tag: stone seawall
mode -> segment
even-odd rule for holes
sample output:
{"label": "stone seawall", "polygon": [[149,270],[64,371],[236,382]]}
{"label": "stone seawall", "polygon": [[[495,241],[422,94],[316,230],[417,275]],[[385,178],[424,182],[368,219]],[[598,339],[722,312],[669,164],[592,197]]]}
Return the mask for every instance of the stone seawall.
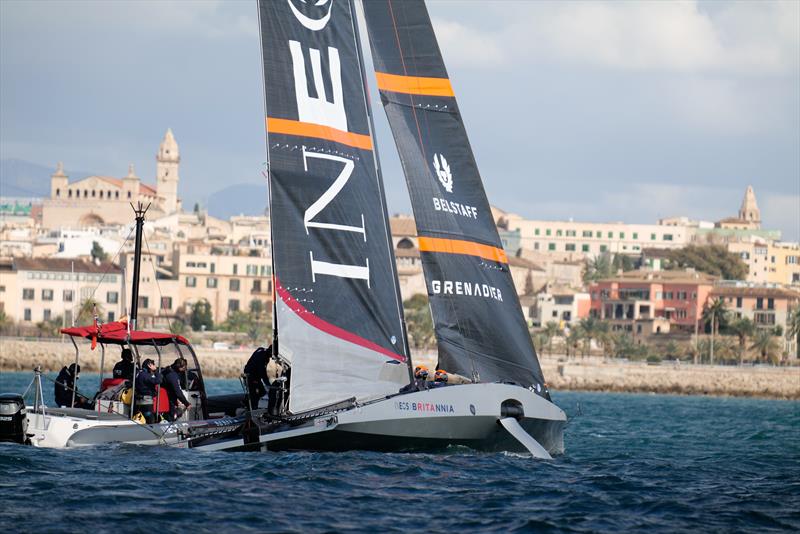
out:
{"label": "stone seawall", "polygon": [[[712,366],[665,363],[659,365],[594,358],[566,360],[562,357],[542,357],[542,368],[549,385],[555,390],[568,390],[721,395],[800,400],[800,367],[746,367]],[[24,341],[0,338],[0,371],[29,371],[36,365],[41,365],[46,372],[57,372],[64,365],[74,360],[74,347],[68,342]],[[201,348],[195,348],[205,377],[235,378],[239,376],[251,351],[217,351]],[[93,351],[81,350],[81,364],[83,372],[99,372],[100,350]],[[424,363],[432,369],[435,364],[435,354],[422,353],[415,355],[414,361]],[[116,350],[111,350],[106,367],[107,372],[117,359]]]}

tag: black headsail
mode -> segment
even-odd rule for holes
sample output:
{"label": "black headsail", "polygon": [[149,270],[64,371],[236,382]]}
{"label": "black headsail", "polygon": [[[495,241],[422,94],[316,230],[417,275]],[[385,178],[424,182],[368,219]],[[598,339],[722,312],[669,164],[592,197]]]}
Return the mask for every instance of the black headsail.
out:
{"label": "black headsail", "polygon": [[267,115],[266,120],[277,325],[280,333],[279,353],[292,364],[290,410],[296,413],[353,397],[363,400],[395,393],[409,382],[408,355],[403,332],[403,321],[382,185],[373,146],[370,121],[352,6],[347,0],[259,0],[259,13]]}
{"label": "black headsail", "polygon": [[511,381],[544,393],[542,372],[523,317],[506,256],[501,243],[427,10],[422,0],[368,0],[363,3],[379,91],[399,152],[410,193],[419,239],[420,249],[439,349],[439,366],[479,381]]}

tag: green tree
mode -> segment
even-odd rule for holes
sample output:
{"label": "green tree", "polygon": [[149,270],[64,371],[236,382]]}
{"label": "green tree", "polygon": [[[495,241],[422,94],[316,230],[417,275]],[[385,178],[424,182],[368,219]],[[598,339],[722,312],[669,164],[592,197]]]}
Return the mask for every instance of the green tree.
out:
{"label": "green tree", "polygon": [[778,353],[780,348],[771,330],[767,329],[759,329],[755,335],[751,350],[756,350],[759,354],[762,361],[766,363],[770,362],[774,364],[778,363]]}
{"label": "green tree", "polygon": [[710,325],[711,335],[709,358],[709,362],[713,365],[714,361],[714,345],[715,337],[719,330],[721,325],[726,324],[727,318],[727,311],[725,301],[721,298],[709,300],[704,308],[702,317],[705,324]]}
{"label": "green tree", "polygon": [[608,252],[604,252],[591,259],[587,260],[584,270],[583,279],[585,283],[595,282],[604,278],[608,278],[614,274],[612,267],[612,255]]}
{"label": "green tree", "polygon": [[263,302],[257,299],[255,299],[250,302],[249,308],[251,313],[257,317],[261,316],[265,309]]}
{"label": "green tree", "polygon": [[435,342],[435,336],[433,324],[428,303],[427,295],[417,294],[403,302],[407,331],[409,338],[409,343],[415,348],[426,348],[434,346]]}
{"label": "green tree", "polygon": [[787,327],[786,336],[788,340],[794,340],[796,356],[800,360],[800,306],[796,306],[789,314],[787,321]]}
{"label": "green tree", "polygon": [[170,322],[169,329],[172,334],[178,335],[182,335],[186,333],[187,327],[186,323],[181,319],[175,319]]}
{"label": "green tree", "polygon": [[591,347],[591,343],[593,339],[601,334],[601,328],[599,325],[600,321],[594,317],[590,316],[580,321],[580,328],[584,342],[584,355],[590,355]]}
{"label": "green tree", "polygon": [[755,331],[755,326],[752,320],[745,317],[734,320],[727,329],[732,333],[738,337],[738,359],[739,365],[742,365],[746,348],[747,338],[753,335]]}
{"label": "green tree", "polygon": [[213,322],[210,303],[205,299],[201,299],[192,305],[192,310],[190,318],[190,323],[193,330],[198,331],[203,329],[210,330],[213,328]]}
{"label": "green tree", "polygon": [[686,247],[669,251],[664,267],[669,270],[692,268],[705,273],[731,280],[742,280],[746,278],[748,271],[748,266],[737,254],[729,252],[724,245],[690,245]]}
{"label": "green tree", "polygon": [[103,306],[95,299],[90,297],[82,301],[78,311],[76,322],[77,325],[86,325],[94,323],[95,314],[99,318],[103,316],[104,314]]}
{"label": "green tree", "polygon": [[665,345],[663,352],[666,357],[671,360],[678,359],[681,354],[681,349],[679,345],[675,341],[671,340]]}
{"label": "green tree", "polygon": [[578,347],[580,343],[584,336],[584,333],[579,323],[570,328],[568,334],[566,338],[567,352],[567,358],[571,355],[576,355]]}
{"label": "green tree", "polygon": [[558,323],[554,321],[550,321],[546,323],[544,331],[547,337],[548,350],[552,356],[553,353],[553,339],[562,332]]}
{"label": "green tree", "polygon": [[97,241],[92,241],[92,248],[90,253],[93,261],[97,261],[104,262],[108,260],[108,255]]}

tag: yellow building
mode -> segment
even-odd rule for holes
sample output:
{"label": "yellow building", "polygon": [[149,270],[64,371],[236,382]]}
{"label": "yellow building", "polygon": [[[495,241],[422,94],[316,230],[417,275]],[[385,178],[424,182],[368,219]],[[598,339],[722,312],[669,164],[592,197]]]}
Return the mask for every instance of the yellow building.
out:
{"label": "yellow building", "polygon": [[796,243],[773,242],[757,239],[753,239],[749,241],[727,243],[728,250],[740,256],[743,261],[748,265],[748,274],[746,279],[748,282],[787,285],[800,285],[800,245]]}

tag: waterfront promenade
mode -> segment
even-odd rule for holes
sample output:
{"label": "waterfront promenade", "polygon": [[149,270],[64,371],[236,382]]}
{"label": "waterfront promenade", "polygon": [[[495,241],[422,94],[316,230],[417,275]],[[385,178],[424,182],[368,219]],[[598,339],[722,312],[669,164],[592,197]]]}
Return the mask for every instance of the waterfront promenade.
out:
{"label": "waterfront promenade", "polygon": [[[563,356],[554,355],[541,358],[544,373],[550,387],[556,390],[639,392],[755,397],[800,400],[800,367],[742,366],[715,366],[668,362],[656,365],[595,357],[567,359]],[[62,366],[74,360],[75,353],[71,343],[56,341],[26,341],[0,337],[0,371],[31,371],[35,365],[42,365],[45,372],[58,372]],[[237,378],[250,354],[250,350],[231,350],[217,351],[202,347],[195,347],[205,377]],[[81,366],[83,372],[99,372],[100,349],[91,352],[88,345],[81,349]],[[414,361],[433,367],[435,363],[435,353],[421,353],[414,356]],[[118,359],[116,347],[110,347],[106,353],[107,373]]]}

